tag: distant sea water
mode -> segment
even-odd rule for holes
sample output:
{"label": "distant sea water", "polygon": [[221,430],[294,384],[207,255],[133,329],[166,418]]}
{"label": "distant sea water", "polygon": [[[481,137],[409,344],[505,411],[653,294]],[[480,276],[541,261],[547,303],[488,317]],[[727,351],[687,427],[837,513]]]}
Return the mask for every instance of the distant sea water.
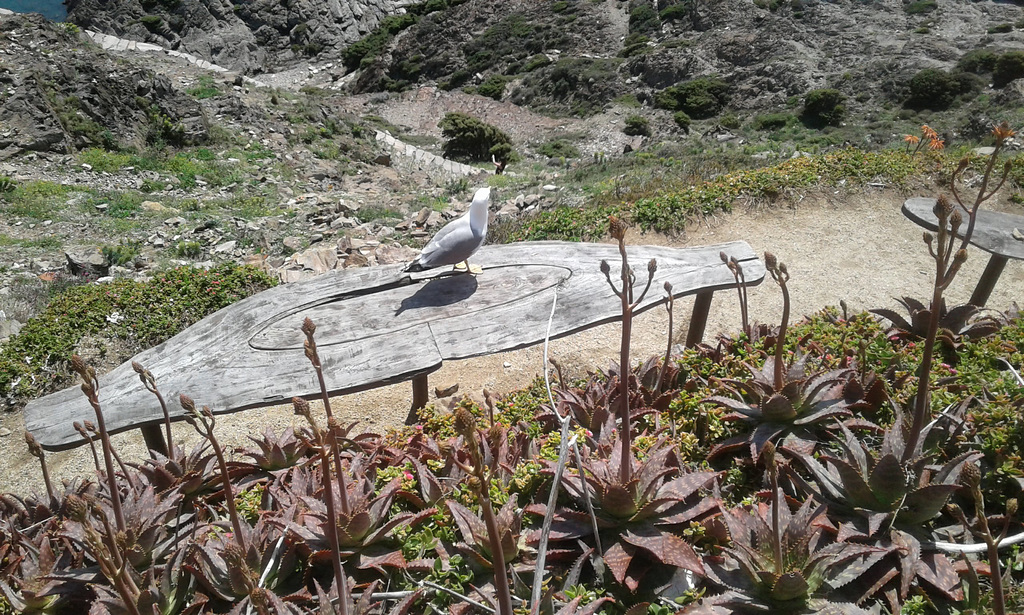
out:
{"label": "distant sea water", "polygon": [[49,19],[57,21],[62,21],[66,19],[67,13],[62,0],[0,0],[0,8],[8,9],[17,12],[35,12],[40,13]]}

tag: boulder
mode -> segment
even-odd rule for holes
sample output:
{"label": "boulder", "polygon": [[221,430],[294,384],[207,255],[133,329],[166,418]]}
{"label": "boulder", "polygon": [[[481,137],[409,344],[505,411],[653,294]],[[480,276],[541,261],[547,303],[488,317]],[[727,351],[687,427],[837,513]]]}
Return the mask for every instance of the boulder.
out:
{"label": "boulder", "polygon": [[110,267],[105,257],[97,250],[87,251],[65,252],[65,256],[69,272],[76,276],[86,276],[92,278],[106,277],[109,273]]}

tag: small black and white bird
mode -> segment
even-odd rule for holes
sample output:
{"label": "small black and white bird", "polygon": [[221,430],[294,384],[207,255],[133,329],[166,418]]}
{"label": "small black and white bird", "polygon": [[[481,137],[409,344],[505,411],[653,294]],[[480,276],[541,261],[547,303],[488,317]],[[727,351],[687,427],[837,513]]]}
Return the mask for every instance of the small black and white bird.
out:
{"label": "small black and white bird", "polygon": [[469,266],[468,258],[483,245],[487,231],[490,188],[480,188],[476,192],[468,212],[444,226],[430,241],[425,247],[418,258],[404,269],[405,272],[416,272],[447,265],[455,265],[456,270],[479,274],[484,270],[478,265]]}

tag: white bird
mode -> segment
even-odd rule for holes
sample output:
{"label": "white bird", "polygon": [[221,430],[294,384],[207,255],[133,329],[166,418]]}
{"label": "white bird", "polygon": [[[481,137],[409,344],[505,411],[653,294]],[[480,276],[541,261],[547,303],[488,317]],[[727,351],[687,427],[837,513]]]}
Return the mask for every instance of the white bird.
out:
{"label": "white bird", "polygon": [[476,192],[468,212],[444,226],[430,241],[422,251],[419,257],[403,270],[407,272],[415,272],[447,265],[455,265],[455,270],[467,270],[474,274],[482,273],[482,268],[477,265],[470,266],[467,259],[483,245],[487,230],[490,188],[480,188]]}

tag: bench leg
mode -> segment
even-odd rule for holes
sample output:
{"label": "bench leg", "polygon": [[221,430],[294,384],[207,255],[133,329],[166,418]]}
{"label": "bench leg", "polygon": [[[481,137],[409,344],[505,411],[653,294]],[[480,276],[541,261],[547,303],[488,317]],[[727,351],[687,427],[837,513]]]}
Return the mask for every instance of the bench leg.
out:
{"label": "bench leg", "polygon": [[413,378],[412,382],[413,392],[413,397],[412,406],[405,422],[406,425],[414,425],[417,421],[417,411],[425,406],[428,400],[429,395],[428,384],[428,376],[425,374]]}
{"label": "bench leg", "polygon": [[695,300],[686,340],[686,345],[688,348],[693,347],[702,342],[706,326],[709,311],[714,291],[702,291],[697,294]]}
{"label": "bench leg", "polygon": [[161,428],[161,424],[155,424],[146,425],[140,428],[142,434],[148,449],[158,452],[166,456],[169,454],[167,444],[164,440],[163,434]]}
{"label": "bench leg", "polygon": [[993,254],[990,259],[973,293],[969,302],[978,307],[984,307],[988,299],[1008,260],[1006,257]]}

